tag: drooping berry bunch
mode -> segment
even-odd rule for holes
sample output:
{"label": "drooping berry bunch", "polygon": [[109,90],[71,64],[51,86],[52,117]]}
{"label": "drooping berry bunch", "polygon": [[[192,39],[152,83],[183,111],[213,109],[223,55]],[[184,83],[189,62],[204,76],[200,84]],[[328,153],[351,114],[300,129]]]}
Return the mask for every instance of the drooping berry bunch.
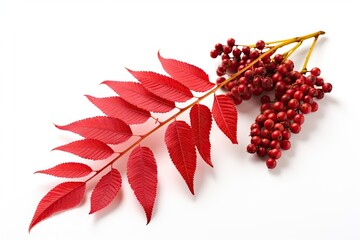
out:
{"label": "drooping berry bunch", "polygon": [[[234,100],[235,104],[240,104],[244,100],[250,99],[252,95],[258,96],[265,92],[273,93],[275,97],[271,98],[268,93],[262,95],[260,99],[261,105],[259,114],[250,128],[250,135],[251,139],[250,143],[247,147],[247,152],[263,157],[267,156],[266,164],[269,169],[275,168],[278,160],[282,154],[281,150],[287,150],[291,148],[290,138],[292,133],[297,134],[301,131],[301,127],[305,120],[304,115],[318,110],[318,103],[314,100],[319,100],[323,98],[325,93],[331,92],[332,88],[331,83],[326,83],[320,76],[321,70],[317,67],[312,68],[311,71],[306,71],[306,64],[301,71],[294,70],[294,62],[288,58],[289,52],[275,55],[271,48],[264,41],[260,40],[253,46],[245,46],[235,45],[235,39],[229,38],[226,45],[216,44],[214,49],[210,52],[210,56],[214,58],[221,56],[222,60],[216,71],[218,77],[217,84],[223,86],[227,93]],[[223,75],[233,76],[237,71],[242,73],[228,81]],[[271,49],[264,55],[262,51],[267,48]],[[245,71],[242,70],[247,67]]]}

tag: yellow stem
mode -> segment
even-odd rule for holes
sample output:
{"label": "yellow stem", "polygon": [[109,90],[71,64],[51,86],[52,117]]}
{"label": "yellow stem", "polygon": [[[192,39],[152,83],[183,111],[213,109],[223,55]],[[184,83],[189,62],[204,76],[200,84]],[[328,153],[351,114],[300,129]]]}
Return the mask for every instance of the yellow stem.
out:
{"label": "yellow stem", "polygon": [[296,50],[303,42],[304,41],[299,41],[295,46],[285,53],[283,54],[284,58],[284,60],[290,57],[292,53],[296,51]]}
{"label": "yellow stem", "polygon": [[[278,49],[289,44],[297,42],[301,42],[307,39],[314,37],[317,39],[319,35],[326,34],[322,30],[317,32],[313,33],[302,36],[280,41],[274,41],[276,42],[280,42],[279,44],[274,46],[270,49],[262,54],[256,59],[250,63],[240,71],[236,73],[219,85],[218,85],[185,107],[178,110],[179,111],[164,121],[160,122],[160,124],[155,127],[147,133],[143,135],[136,141],[122,152],[118,153],[118,155],[112,160],[103,167],[95,172],[96,173],[84,182],[90,181],[93,178],[100,173],[105,169],[113,164],[118,160],[125,154],[138,145],[144,140],[151,135],[151,134],[170,122],[183,113],[204,99],[213,94],[219,89],[227,83],[233,80],[259,61],[261,59],[267,55],[271,52],[275,52]],[[312,51],[313,45],[310,50]],[[308,61],[308,56],[307,59]]]}
{"label": "yellow stem", "polygon": [[310,57],[315,46],[319,36],[315,36],[312,44],[308,52],[304,62],[303,67],[301,71],[301,73],[306,73],[307,71],[307,65]]}

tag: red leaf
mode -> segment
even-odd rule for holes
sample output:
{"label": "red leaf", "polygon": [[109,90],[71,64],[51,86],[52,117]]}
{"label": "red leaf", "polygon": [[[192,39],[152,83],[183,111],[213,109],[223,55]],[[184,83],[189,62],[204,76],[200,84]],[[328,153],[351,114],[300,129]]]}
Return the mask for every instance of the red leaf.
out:
{"label": "red leaf", "polygon": [[191,126],[194,136],[196,145],[198,150],[204,161],[212,167],[213,167],[211,160],[210,151],[211,147],[210,140],[210,132],[212,124],[212,116],[210,111],[208,107],[204,105],[199,104],[195,104],[190,111],[190,116]]}
{"label": "red leaf", "polygon": [[114,97],[98,98],[87,95],[85,96],[97,107],[105,114],[112,117],[118,118],[122,120],[127,124],[140,124],[146,122],[151,116],[149,112],[139,108],[127,102],[120,97]]}
{"label": "red leaf", "polygon": [[203,92],[209,90],[214,87],[214,84],[210,82],[207,74],[201,69],[193,65],[187,63],[172,59],[167,59],[162,57],[158,51],[158,57],[164,69],[171,77],[180,82],[192,90],[199,92]]}
{"label": "red leaf", "polygon": [[59,150],[71,153],[78,156],[86,159],[95,160],[102,160],[107,158],[111,156],[114,152],[109,146],[102,142],[98,140],[92,139],[85,139],[81,140],[75,141],[74,142],[54,148],[53,150]]}
{"label": "red leaf", "polygon": [[83,177],[88,175],[93,171],[88,165],[81,163],[71,162],[67,162],[69,163],[65,163],[59,164],[51,168],[44,170],[37,171],[34,173],[41,173],[64,178],[78,178]]}
{"label": "red leaf", "polygon": [[94,117],[81,120],[63,126],[55,125],[58,128],[62,130],[67,130],[79,134],[85,138],[89,138],[96,139],[105,143],[110,144],[118,144],[126,141],[132,136],[132,132],[130,128],[126,123],[119,119],[111,117],[103,116],[97,116],[99,117]]}
{"label": "red leaf", "polygon": [[225,95],[214,95],[214,100],[212,108],[212,113],[215,121],[218,126],[223,133],[230,139],[233,144],[237,144],[237,111],[233,101],[231,98]]}
{"label": "red leaf", "polygon": [[184,179],[188,187],[192,194],[194,194],[194,178],[196,167],[196,154],[194,137],[190,126],[186,122],[182,121],[175,121],[169,125],[165,133],[165,142],[167,146],[168,151],[173,162],[175,166],[180,173]]}
{"label": "red leaf", "polygon": [[171,101],[184,102],[192,98],[193,96],[190,90],[186,87],[177,81],[169,77],[153,72],[138,71],[134,71],[127,69],[147,90],[158,96]]}
{"label": "red leaf", "polygon": [[129,183],[135,194],[138,200],[142,206],[145,212],[147,219],[147,224],[150,222],[153,208],[156,196],[157,186],[157,167],[156,162],[154,156],[152,152],[149,148],[145,147],[137,146],[131,153],[128,160],[127,167],[127,174]]}
{"label": "red leaf", "polygon": [[53,215],[54,213],[72,208],[78,205],[81,201],[85,192],[85,182],[65,182],[58,185],[47,193],[41,200],[38,205],[31,222],[29,227],[29,231],[37,224],[43,220]]}
{"label": "red leaf", "polygon": [[155,95],[146,90],[141,84],[133,82],[106,81],[102,82],[112,89],[124,99],[128,102],[140,108],[148,111],[155,112],[163,113],[168,112],[175,108],[174,102],[169,101]]}
{"label": "red leaf", "polygon": [[102,209],[112,202],[116,195],[119,191],[121,187],[122,183],[122,181],[120,173],[117,169],[111,169],[111,171],[109,172],[101,178],[95,187],[92,193],[91,198],[91,209],[89,214],[95,213],[96,212]]}

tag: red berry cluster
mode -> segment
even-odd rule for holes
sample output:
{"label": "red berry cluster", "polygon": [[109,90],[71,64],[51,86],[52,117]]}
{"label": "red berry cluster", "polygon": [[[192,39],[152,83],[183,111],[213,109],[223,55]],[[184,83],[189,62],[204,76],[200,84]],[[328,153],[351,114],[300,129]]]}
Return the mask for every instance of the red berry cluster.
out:
{"label": "red berry cluster", "polygon": [[[294,63],[289,59],[285,59],[282,54],[277,54],[271,59],[271,53],[259,60],[253,65],[233,80],[225,84],[224,87],[228,92],[226,93],[233,98],[235,104],[239,104],[244,100],[250,99],[252,95],[259,96],[265,91],[273,91],[275,96],[273,101],[268,94],[260,97],[261,105],[260,110],[261,112],[256,118],[250,129],[251,142],[247,147],[248,152],[262,157],[269,156],[265,163],[269,169],[275,168],[278,160],[282,154],[281,150],[287,150],[291,148],[290,138],[292,133],[297,134],[301,131],[301,127],[304,122],[304,114],[318,111],[318,104],[315,100],[323,98],[325,93],[331,92],[333,86],[329,83],[324,83],[324,79],[320,77],[321,70],[316,67],[305,73],[294,70]],[[241,50],[236,44],[233,39],[229,39],[226,45],[216,44],[210,55],[214,58],[221,56],[222,62],[217,69],[218,78],[216,84],[222,84],[226,79],[224,75],[231,75],[245,67],[259,57],[266,45],[262,40],[258,41],[254,47],[242,46]]]}
{"label": "red berry cluster", "polygon": [[[280,54],[278,54],[273,58],[270,57],[274,53],[270,51],[267,55],[256,62],[255,64],[245,71],[235,79],[225,84],[224,87],[228,92],[227,94],[233,98],[235,104],[239,104],[244,100],[250,99],[252,95],[259,96],[265,91],[270,91],[274,89],[276,81],[278,80],[278,74],[276,74],[276,70],[282,71],[282,69],[292,69],[293,65],[292,61],[288,60],[283,61],[284,57]],[[263,52],[263,50],[267,48],[265,42],[262,40],[257,41],[254,47],[235,45],[235,40],[231,38],[227,40],[227,45],[223,45],[219,43],[216,44],[214,49],[210,52],[210,56],[214,58],[221,56],[222,62],[217,68],[216,72],[219,77],[217,80],[218,85],[222,84],[226,79],[224,76],[226,74],[230,76],[236,72],[240,71],[259,57]]]}

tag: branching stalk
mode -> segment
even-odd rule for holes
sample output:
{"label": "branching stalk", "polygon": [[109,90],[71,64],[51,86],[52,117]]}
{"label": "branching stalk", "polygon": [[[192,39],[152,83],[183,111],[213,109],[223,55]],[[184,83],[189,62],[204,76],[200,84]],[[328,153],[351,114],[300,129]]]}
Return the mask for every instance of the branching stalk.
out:
{"label": "branching stalk", "polygon": [[[123,151],[119,153],[116,157],[100,169],[96,171],[92,176],[84,182],[88,182],[104,170],[113,164],[132,149],[138,145],[152,134],[188,110],[195,105],[214,93],[229,82],[235,79],[240,75],[250,68],[260,60],[280,48],[293,43],[297,43],[292,49],[287,52],[288,56],[292,54],[301,44],[305,40],[312,38],[315,38],[305,60],[304,66],[302,72],[305,71],[306,73],[306,66],[317,40],[319,36],[326,33],[322,31],[318,31],[310,34],[299,37],[292,38],[284,40],[275,41],[271,42],[267,42],[266,45],[277,43],[279,44],[273,46],[268,50],[260,55],[259,57],[250,63],[240,71],[239,71],[200,97],[190,104],[183,108],[179,108],[178,107],[179,111],[170,117],[163,121],[157,121],[158,125],[148,132],[140,137],[140,138],[128,147]],[[253,44],[248,46],[254,46]]]}

